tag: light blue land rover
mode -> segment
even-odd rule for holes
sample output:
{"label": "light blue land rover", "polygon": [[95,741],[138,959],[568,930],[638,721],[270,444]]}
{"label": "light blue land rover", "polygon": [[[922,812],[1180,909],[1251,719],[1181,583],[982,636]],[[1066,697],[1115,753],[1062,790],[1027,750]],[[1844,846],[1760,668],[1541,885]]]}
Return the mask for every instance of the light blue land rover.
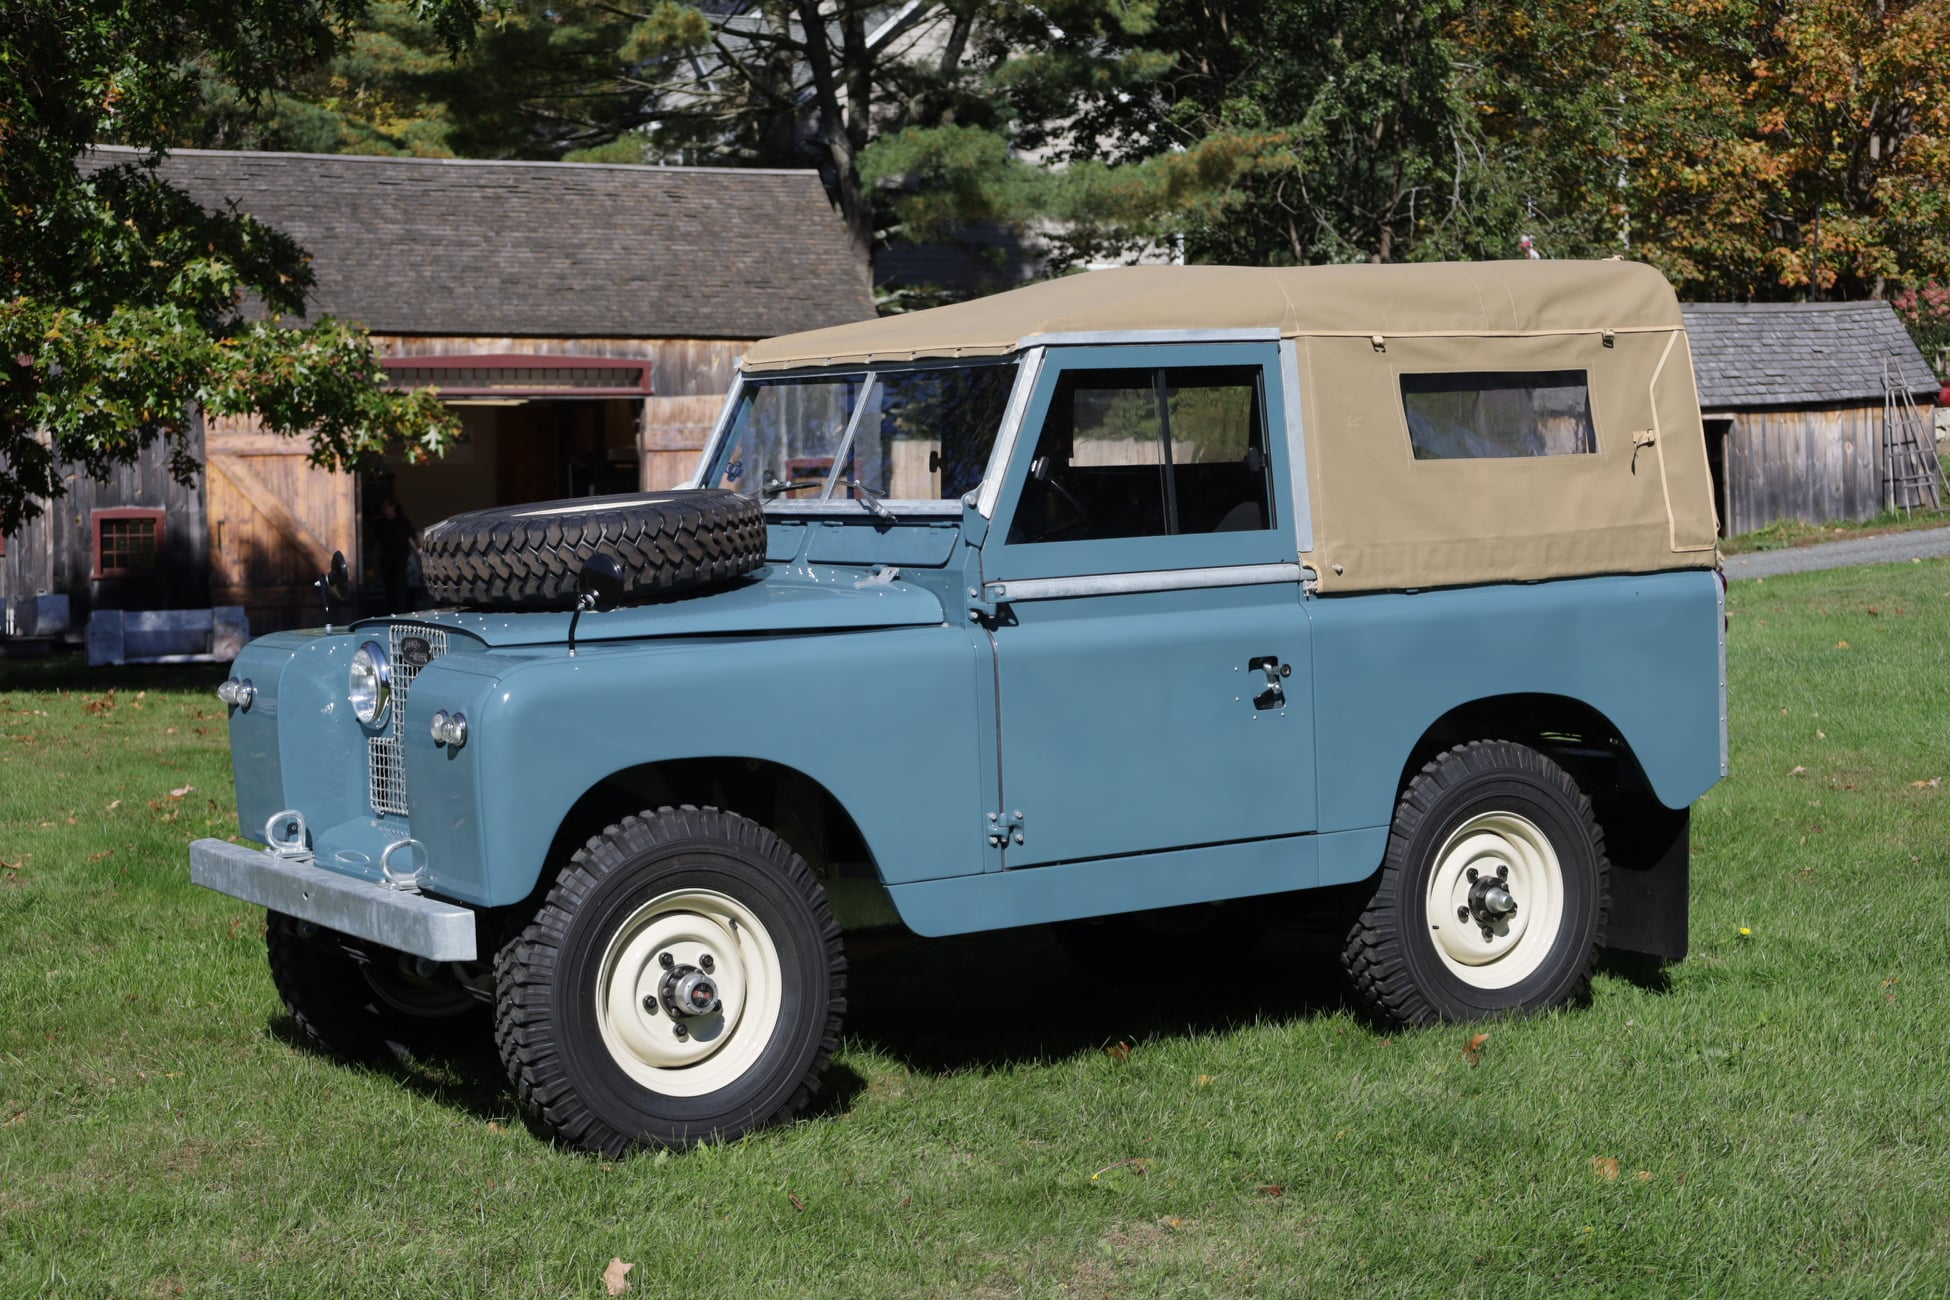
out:
{"label": "light blue land rover", "polygon": [[349,1057],[425,1043],[492,1010],[500,1054],[539,1127],[592,1150],[726,1138],[793,1115],[817,1088],[845,1011],[846,932],[892,925],[930,937],[1038,922],[1184,926],[1226,900],[1364,891],[1344,952],[1357,996],[1381,1019],[1412,1024],[1542,1010],[1580,997],[1601,946],[1678,959],[1686,951],[1689,805],[1726,772],[1724,622],[1710,479],[1680,309],[1662,278],[1636,264],[1525,263],[1287,269],[1152,266],[1083,274],[963,305],[772,340],[752,349],[690,490],[478,511],[428,529],[426,575],[441,608],[254,641],[226,681],[241,827],[266,849],[202,839],[190,848],[197,881],[268,908],[270,968],[291,1014],[322,1047]]}

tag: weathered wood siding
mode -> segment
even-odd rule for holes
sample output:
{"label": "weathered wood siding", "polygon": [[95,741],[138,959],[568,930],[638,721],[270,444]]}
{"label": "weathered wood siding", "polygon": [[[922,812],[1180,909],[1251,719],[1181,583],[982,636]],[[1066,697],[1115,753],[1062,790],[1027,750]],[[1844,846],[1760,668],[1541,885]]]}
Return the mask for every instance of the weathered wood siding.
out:
{"label": "weathered wood siding", "polygon": [[1867,519],[1884,507],[1883,410],[1881,404],[1828,409],[1803,409],[1734,412],[1726,446],[1728,517],[1725,528],[1729,536],[1751,531],[1780,518],[1817,522]]}
{"label": "weathered wood siding", "polygon": [[[71,633],[79,635],[94,608],[153,609],[209,606],[209,564],[206,502],[202,484],[180,485],[168,473],[166,453],[160,444],[151,444],[131,464],[114,467],[106,480],[96,482],[71,465],[63,468],[64,495],[48,503],[39,519],[18,526],[6,539],[6,554],[0,558],[0,601],[64,592],[70,600]],[[93,580],[93,511],[124,506],[165,511],[160,567],[154,576]],[[200,459],[203,451],[200,431],[191,431],[190,452]]]}
{"label": "weathered wood siding", "polygon": [[343,551],[356,574],[360,561],[354,475],[330,472],[308,464],[308,440],[263,432],[254,418],[210,417],[207,426],[206,480],[209,492],[209,568],[214,604],[245,606],[254,633],[322,622],[322,604],[311,584],[328,569],[333,551]]}

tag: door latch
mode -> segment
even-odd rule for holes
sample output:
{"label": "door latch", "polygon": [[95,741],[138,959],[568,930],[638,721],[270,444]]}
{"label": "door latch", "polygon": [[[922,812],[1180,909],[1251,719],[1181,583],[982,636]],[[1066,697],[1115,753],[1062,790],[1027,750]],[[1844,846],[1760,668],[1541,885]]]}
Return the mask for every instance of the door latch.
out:
{"label": "door latch", "polygon": [[1265,685],[1255,696],[1253,702],[1255,710],[1265,710],[1284,707],[1286,703],[1282,679],[1292,676],[1292,665],[1280,662],[1277,656],[1259,656],[1251,659],[1247,667],[1249,672],[1262,672],[1266,679]]}

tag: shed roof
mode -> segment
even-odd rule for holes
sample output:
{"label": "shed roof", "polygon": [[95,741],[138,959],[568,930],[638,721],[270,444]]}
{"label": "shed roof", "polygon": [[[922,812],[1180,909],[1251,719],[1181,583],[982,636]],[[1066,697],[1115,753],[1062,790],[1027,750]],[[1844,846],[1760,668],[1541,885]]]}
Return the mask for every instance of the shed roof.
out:
{"label": "shed roof", "polygon": [[1841,303],[1683,304],[1702,408],[1710,410],[1882,401],[1887,374],[1899,390],[1919,396],[1936,394],[1940,383],[1887,301]]}
{"label": "shed roof", "polygon": [[744,364],[754,370],[819,363],[1003,354],[1039,335],[1167,330],[1275,331],[1281,335],[1559,334],[1613,330],[1674,330],[1682,324],[1673,291],[1657,270],[1626,262],[1501,261],[1497,262],[1319,266],[1294,268],[1207,266],[1140,266],[1102,270],[1046,281],[978,300],[766,341],[750,350]]}
{"label": "shed roof", "polygon": [[[662,167],[193,150],[175,150],[162,161],[161,174],[209,208],[231,203],[294,238],[312,255],[317,282],[309,310],[361,323],[374,332],[460,336],[633,337],[755,339],[870,317],[874,311],[867,272],[814,171]],[[98,165],[135,159],[139,151],[103,146],[92,155]]]}

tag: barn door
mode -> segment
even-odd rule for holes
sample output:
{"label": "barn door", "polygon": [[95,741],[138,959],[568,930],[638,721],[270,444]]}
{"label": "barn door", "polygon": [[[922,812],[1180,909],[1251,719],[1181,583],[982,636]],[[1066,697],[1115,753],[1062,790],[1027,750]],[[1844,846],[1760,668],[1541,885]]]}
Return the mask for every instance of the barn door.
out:
{"label": "barn door", "polygon": [[323,609],[311,583],[328,568],[333,551],[344,551],[355,575],[361,572],[354,475],[316,468],[307,461],[307,440],[267,434],[245,420],[206,417],[206,458],[213,604],[246,606],[254,633],[322,622]]}

